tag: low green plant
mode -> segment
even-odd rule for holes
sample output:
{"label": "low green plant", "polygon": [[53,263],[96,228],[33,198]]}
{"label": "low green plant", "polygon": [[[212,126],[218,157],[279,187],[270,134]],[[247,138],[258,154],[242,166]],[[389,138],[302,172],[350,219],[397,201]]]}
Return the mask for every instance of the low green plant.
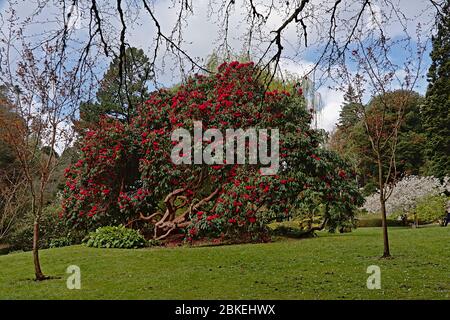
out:
{"label": "low green plant", "polygon": [[125,249],[140,248],[145,246],[146,241],[142,235],[138,231],[120,226],[107,226],[98,228],[95,232],[91,232],[83,241],[83,245],[84,244],[89,247],[104,248],[121,248]]}
{"label": "low green plant", "polygon": [[314,236],[314,233],[308,232],[298,227],[297,228],[295,227],[283,225],[280,225],[271,230],[271,234],[275,236],[280,236],[292,238],[297,238],[310,237]]}
{"label": "low green plant", "polygon": [[271,235],[275,236],[279,236],[293,238],[297,238],[310,237],[314,236],[314,233],[308,231],[312,225],[310,225],[303,220],[295,219],[290,221],[276,222],[272,223],[268,225],[269,229]]}
{"label": "low green plant", "polygon": [[152,239],[148,241],[148,246],[161,246],[162,244],[162,242],[160,240]]}
{"label": "low green plant", "polygon": [[56,238],[51,240],[50,239],[49,248],[57,248],[62,247],[69,246],[73,244],[71,238],[67,236],[63,236],[65,237]]}

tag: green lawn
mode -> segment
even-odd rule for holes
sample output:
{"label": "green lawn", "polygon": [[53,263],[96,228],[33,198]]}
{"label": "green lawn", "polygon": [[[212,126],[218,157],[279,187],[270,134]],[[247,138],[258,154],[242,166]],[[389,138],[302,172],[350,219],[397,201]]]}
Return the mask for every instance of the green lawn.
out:
{"label": "green lawn", "polygon": [[[46,274],[62,278],[37,283],[31,280],[33,273],[31,253],[15,253],[0,257],[0,299],[450,299],[450,228],[428,227],[419,229],[399,228],[390,228],[391,249],[394,259],[388,260],[378,259],[382,252],[381,228],[362,228],[347,234],[335,234],[321,233],[318,238],[300,240],[288,239],[271,243],[213,247],[160,248],[132,250],[108,249],[96,249],[77,246],[41,251],[42,266]],[[73,264],[81,268],[82,290],[68,290],[66,286],[66,267]],[[366,286],[366,268],[370,265],[378,265],[381,269],[381,290],[368,290]]]}

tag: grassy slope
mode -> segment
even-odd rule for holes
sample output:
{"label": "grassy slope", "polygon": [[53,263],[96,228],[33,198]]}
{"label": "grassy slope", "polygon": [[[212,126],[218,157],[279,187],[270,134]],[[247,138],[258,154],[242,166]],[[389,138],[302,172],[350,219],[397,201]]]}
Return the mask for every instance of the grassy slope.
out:
{"label": "grassy slope", "polygon": [[[299,240],[288,240],[265,244],[226,246],[218,247],[126,250],[112,249],[96,249],[77,246],[41,251],[42,263],[45,273],[62,278],[38,283],[31,280],[33,272],[31,253],[16,253],[0,257],[0,299],[48,299],[295,299],[450,299],[450,253],[449,248],[450,228],[432,227],[416,229],[390,228],[392,254],[396,257],[391,260],[378,260],[382,250],[381,229],[371,228],[359,229],[352,233],[331,235],[322,232],[319,238]],[[82,290],[68,290],[65,285],[66,279],[65,268],[72,264],[80,265],[82,276]],[[366,267],[373,264],[381,266],[382,290],[368,290],[366,286]]]}

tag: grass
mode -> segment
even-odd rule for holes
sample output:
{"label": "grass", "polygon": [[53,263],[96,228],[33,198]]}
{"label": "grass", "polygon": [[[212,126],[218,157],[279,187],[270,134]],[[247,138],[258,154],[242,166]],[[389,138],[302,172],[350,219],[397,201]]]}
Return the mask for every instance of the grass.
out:
{"label": "grass", "polygon": [[[450,253],[449,248],[450,228],[428,227],[419,229],[399,228],[390,228],[391,250],[394,258],[389,260],[378,259],[382,252],[381,228],[363,228],[347,234],[333,234],[323,233],[317,238],[299,240],[285,239],[271,243],[213,247],[203,247],[157,248],[132,250],[110,249],[99,249],[76,246],[40,251],[44,273],[61,278],[38,283],[32,280],[33,270],[31,253],[14,253],[0,257],[0,299],[450,299]],[[82,290],[67,290],[65,269],[73,263],[81,268]],[[381,290],[368,290],[366,286],[367,275],[366,270],[369,265],[378,265],[381,269]]]}

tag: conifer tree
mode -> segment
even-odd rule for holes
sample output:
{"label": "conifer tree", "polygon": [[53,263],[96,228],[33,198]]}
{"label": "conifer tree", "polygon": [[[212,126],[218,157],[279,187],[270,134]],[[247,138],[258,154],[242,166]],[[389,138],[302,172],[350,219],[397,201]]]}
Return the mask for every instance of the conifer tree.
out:
{"label": "conifer tree", "polygon": [[[96,101],[89,101],[83,102],[80,106],[80,116],[81,120],[77,124],[77,128],[82,130],[85,128],[95,126],[102,115],[106,115],[127,122],[134,113],[137,106],[143,103],[149,95],[148,88],[148,82],[151,78],[150,69],[150,61],[142,49],[138,49],[134,47],[126,48],[124,59],[120,60],[119,56],[114,58],[100,83],[100,87],[96,95]],[[122,62],[122,76],[120,76],[120,65]]]}
{"label": "conifer tree", "polygon": [[426,146],[427,164],[427,174],[442,177],[450,174],[450,89],[450,2],[447,1],[438,20],[437,34],[432,39],[433,48],[431,54],[432,63],[429,69],[428,76],[429,83],[426,95],[426,101],[422,111],[423,123],[427,138]]}

